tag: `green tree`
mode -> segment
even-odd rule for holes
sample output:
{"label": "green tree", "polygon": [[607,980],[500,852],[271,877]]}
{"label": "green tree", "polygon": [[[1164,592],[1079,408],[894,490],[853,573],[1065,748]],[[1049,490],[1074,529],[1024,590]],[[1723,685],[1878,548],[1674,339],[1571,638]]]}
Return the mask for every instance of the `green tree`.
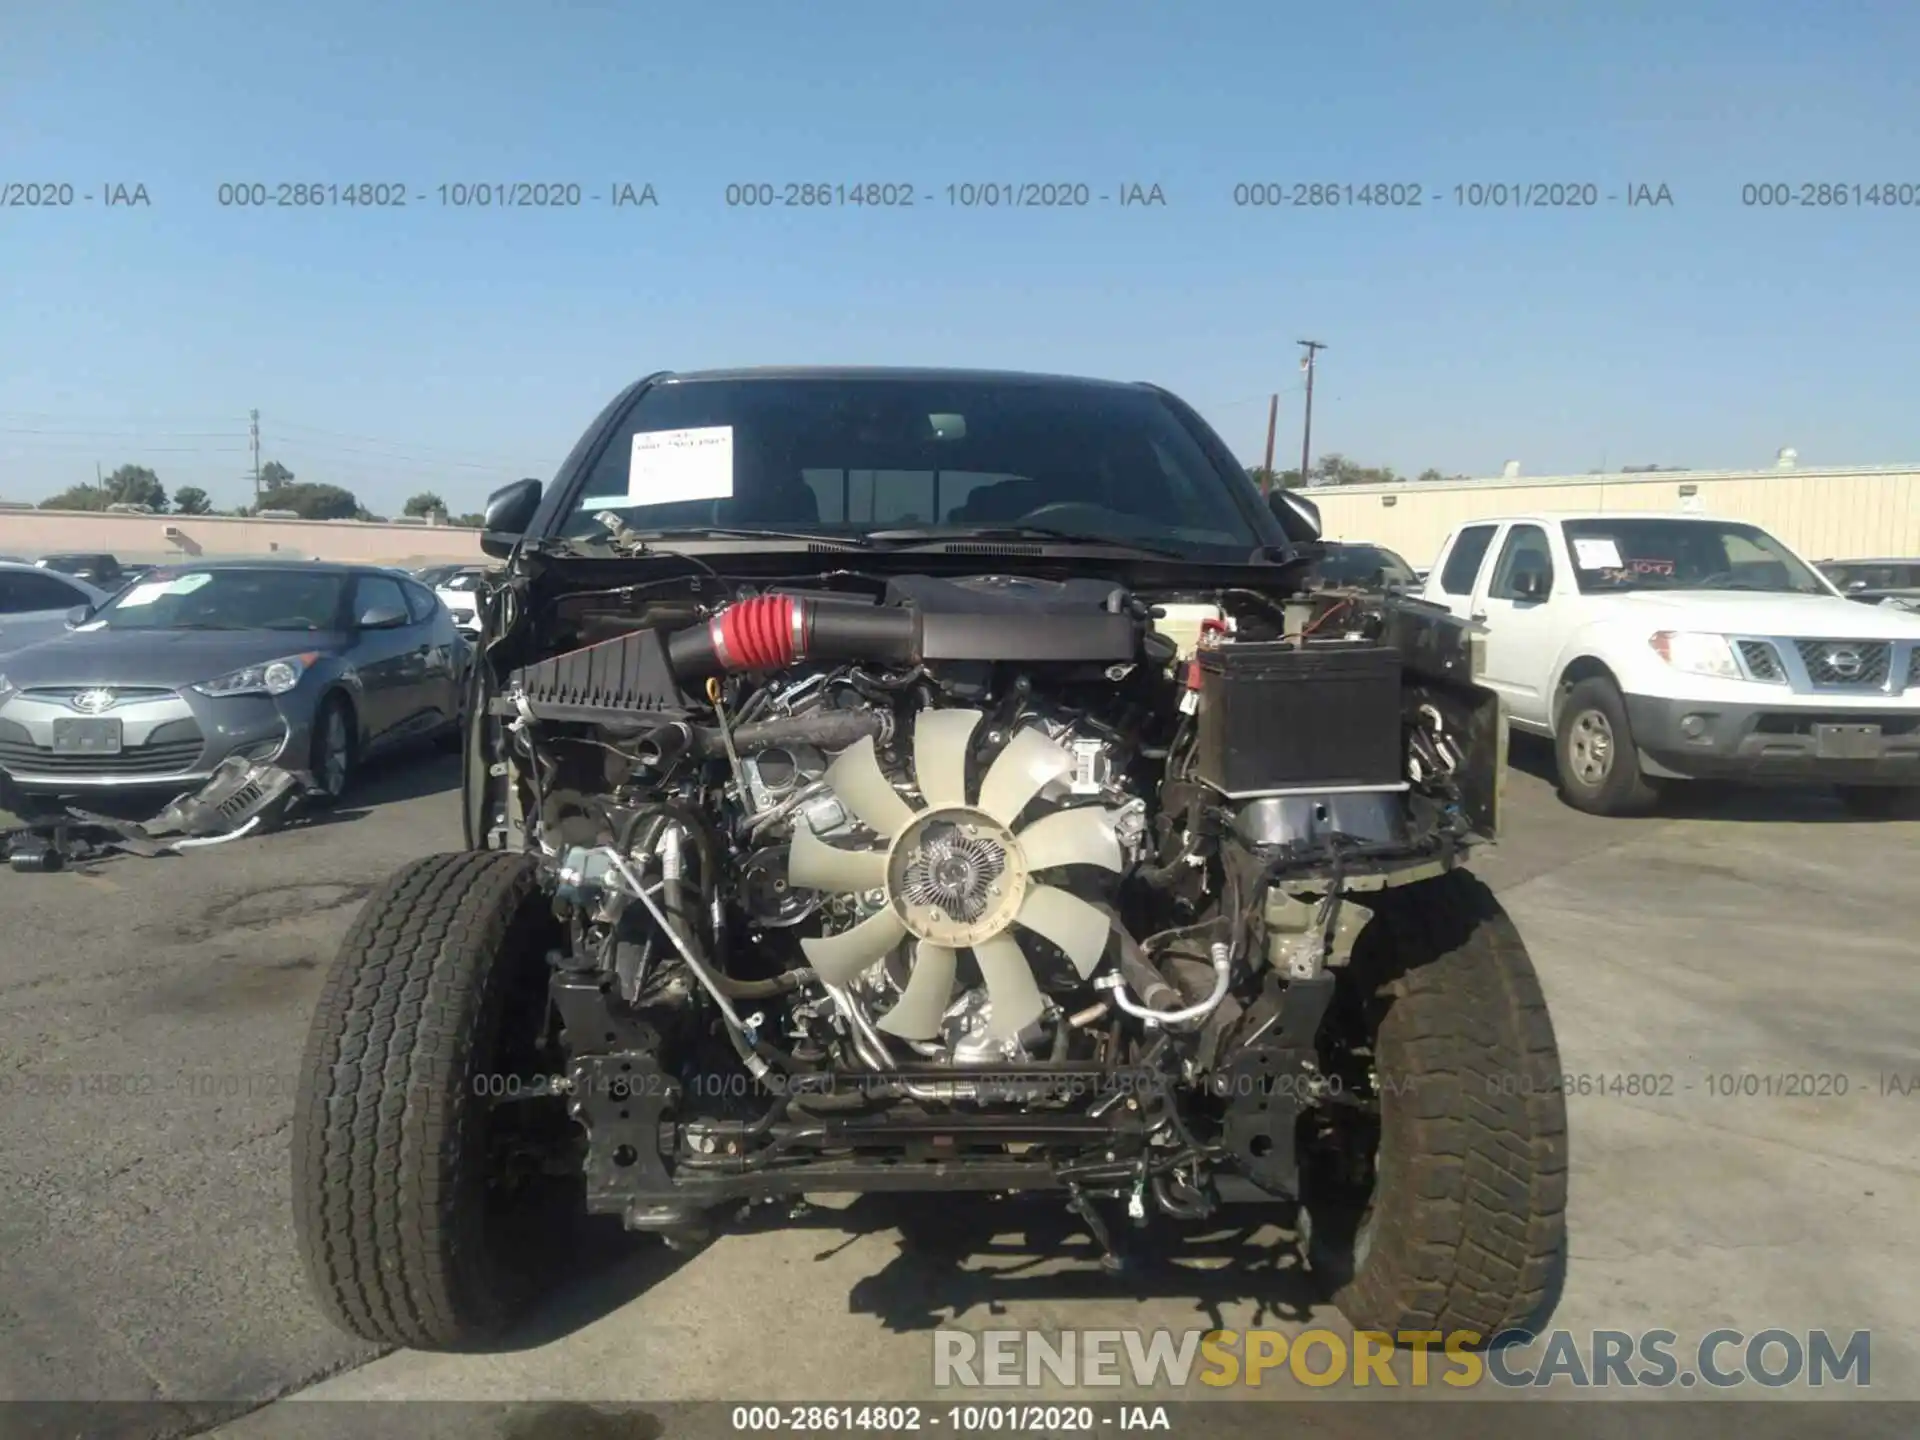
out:
{"label": "green tree", "polygon": [[479,529],[484,527],[485,518],[483,513],[467,513],[450,519],[450,524],[461,527]]}
{"label": "green tree", "polygon": [[258,510],[291,510],[303,519],[353,519],[362,513],[359,503],[351,492],[336,486],[314,483],[286,483],[266,491],[260,498]]}
{"label": "green tree", "polygon": [[94,511],[103,510],[108,502],[103,491],[94,485],[76,485],[41,502],[39,508],[53,510]]}
{"label": "green tree", "polygon": [[434,512],[445,512],[447,507],[443,499],[434,492],[421,492],[406,500],[402,513],[407,516],[424,516]]}
{"label": "green tree", "polygon": [[264,492],[290,485],[296,480],[293,472],[278,461],[268,461],[259,471],[260,487]]}
{"label": "green tree", "polygon": [[158,513],[167,509],[167,496],[154,471],[145,466],[121,465],[104,479],[103,486],[109,504],[129,504],[149,506]]}
{"label": "green tree", "polygon": [[185,515],[206,515],[212,513],[213,508],[209,497],[203,489],[193,486],[183,486],[176,490],[174,497],[174,508],[177,513]]}

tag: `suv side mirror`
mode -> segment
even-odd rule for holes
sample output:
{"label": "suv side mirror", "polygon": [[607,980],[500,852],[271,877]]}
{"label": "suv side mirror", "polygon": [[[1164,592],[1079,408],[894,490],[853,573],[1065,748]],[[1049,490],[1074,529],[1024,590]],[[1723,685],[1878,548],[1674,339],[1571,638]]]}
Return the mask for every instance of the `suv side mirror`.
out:
{"label": "suv side mirror", "polygon": [[82,604],[72,608],[66,613],[65,622],[66,628],[70,630],[75,629],[84,624],[91,618],[94,612],[93,606],[89,604]]}
{"label": "suv side mirror", "polygon": [[1282,488],[1275,488],[1267,492],[1267,504],[1289,540],[1295,543],[1309,543],[1321,539],[1323,528],[1320,513],[1315,503],[1294,491]]}
{"label": "suv side mirror", "polygon": [[360,617],[358,622],[359,628],[372,630],[401,627],[409,622],[409,614],[404,608],[388,606],[374,606],[366,610]]}
{"label": "suv side mirror", "polygon": [[484,516],[481,546],[483,552],[496,558],[506,558],[525,533],[538,509],[543,490],[542,481],[528,478],[519,480],[492,493],[488,498]]}

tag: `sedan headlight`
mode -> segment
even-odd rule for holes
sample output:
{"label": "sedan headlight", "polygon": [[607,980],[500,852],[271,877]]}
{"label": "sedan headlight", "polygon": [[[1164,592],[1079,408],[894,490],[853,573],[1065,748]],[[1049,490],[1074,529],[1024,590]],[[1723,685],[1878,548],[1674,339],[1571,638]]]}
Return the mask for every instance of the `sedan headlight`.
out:
{"label": "sedan headlight", "polygon": [[312,652],[253,665],[191,687],[201,693],[216,697],[251,695],[279,696],[295,688],[309,667],[319,658],[317,653]]}
{"label": "sedan headlight", "polygon": [[1682,672],[1709,677],[1736,680],[1744,678],[1736,662],[1729,640],[1724,635],[1698,632],[1660,631],[1650,637],[1649,644],[1667,664]]}

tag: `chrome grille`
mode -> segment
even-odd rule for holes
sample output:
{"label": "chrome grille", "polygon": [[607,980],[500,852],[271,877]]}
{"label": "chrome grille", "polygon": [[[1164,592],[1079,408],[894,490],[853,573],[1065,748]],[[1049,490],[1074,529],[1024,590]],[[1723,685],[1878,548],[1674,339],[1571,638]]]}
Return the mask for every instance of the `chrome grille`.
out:
{"label": "chrome grille", "polygon": [[116,709],[122,705],[172,697],[178,692],[167,687],[103,685],[30,687],[20,692],[25,696],[44,701],[69,702],[78,696],[99,689],[108,690],[114,695]]}
{"label": "chrome grille", "polygon": [[1803,640],[1795,643],[1812,683],[1817,686],[1832,688],[1882,688],[1888,678],[1892,648],[1890,642],[1859,640]]}
{"label": "chrome grille", "polygon": [[1778,652],[1770,642],[1759,640],[1740,640],[1738,646],[1742,659],[1750,675],[1756,680],[1775,682],[1783,680],[1785,676]]}
{"label": "chrome grille", "polygon": [[0,768],[24,774],[113,777],[162,776],[193,769],[201,757],[205,741],[196,723],[185,719],[156,727],[147,743],[110,755],[57,754],[50,749],[35,745],[23,726],[0,720]]}

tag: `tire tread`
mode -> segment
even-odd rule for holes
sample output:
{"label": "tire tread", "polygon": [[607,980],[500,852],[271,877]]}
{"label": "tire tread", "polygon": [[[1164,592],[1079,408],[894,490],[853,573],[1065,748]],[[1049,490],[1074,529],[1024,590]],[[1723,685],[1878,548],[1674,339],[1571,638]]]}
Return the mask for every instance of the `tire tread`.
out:
{"label": "tire tread", "polygon": [[1366,1262],[1334,1298],[1358,1329],[1475,1332],[1484,1340],[1535,1315],[1546,1301],[1564,1251],[1568,1169],[1567,1131],[1556,1038],[1535,969],[1518,932],[1486,885],[1465,871],[1415,886],[1378,912],[1404,965],[1385,981],[1390,1004],[1382,1026],[1377,1060],[1384,1074],[1400,1082],[1382,1102],[1406,1169],[1401,1184],[1384,1175],[1380,1222]]}
{"label": "tire tread", "polygon": [[489,1256],[475,1251],[460,1212],[475,1161],[474,1131],[482,1115],[468,1082],[473,1057],[481,1055],[514,919],[537,892],[535,867],[526,855],[463,851],[422,857],[403,868],[366,902],[340,946],[309,1031],[294,1116],[292,1184],[296,1233],[312,1289],[334,1323],[367,1340],[424,1348],[449,1349],[497,1327],[506,1317],[505,1296],[495,1284]]}

